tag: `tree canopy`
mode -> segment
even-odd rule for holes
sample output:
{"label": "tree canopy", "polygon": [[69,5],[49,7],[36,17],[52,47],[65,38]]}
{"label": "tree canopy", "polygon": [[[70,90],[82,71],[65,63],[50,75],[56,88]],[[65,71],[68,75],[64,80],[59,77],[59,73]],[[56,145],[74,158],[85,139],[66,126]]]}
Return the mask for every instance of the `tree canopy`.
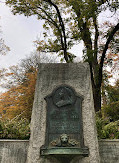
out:
{"label": "tree canopy", "polygon": [[[19,81],[16,82],[20,83],[15,86],[12,85],[10,89],[4,93],[1,94],[0,99],[0,110],[3,119],[7,118],[11,119],[19,115],[28,119],[29,120],[30,120],[34,96],[35,87],[36,77],[37,72],[35,68],[31,67],[28,72],[26,72],[24,73],[24,77]],[[14,76],[16,75],[17,80],[18,78],[16,74],[12,73],[11,72],[10,76]]]}
{"label": "tree canopy", "polygon": [[4,72],[4,77],[0,84],[1,84],[2,87],[7,89],[7,91],[6,91],[0,95],[0,112],[2,116],[3,119],[12,119],[17,116],[21,118],[22,117],[26,118],[29,120],[30,120],[34,96],[36,79],[37,73],[37,60],[35,56],[33,58],[33,56],[26,59],[22,60],[20,64],[16,66],[12,66],[7,70]]}
{"label": "tree canopy", "polygon": [[46,37],[46,41],[43,40],[37,41],[37,49],[41,51],[50,52],[55,52],[59,55],[63,56],[66,62],[73,62],[75,55],[70,53],[70,49],[73,45],[82,40],[84,44],[85,49],[84,50],[84,61],[88,62],[90,66],[91,77],[92,83],[95,110],[97,111],[101,109],[101,87],[104,62],[106,58],[107,53],[109,49],[109,47],[113,48],[115,43],[118,39],[117,33],[119,29],[119,25],[118,18],[112,25],[106,25],[110,23],[104,23],[102,27],[99,23],[99,15],[103,12],[105,15],[107,8],[112,14],[112,18],[118,11],[118,0],[77,0],[6,0],[6,4],[10,6],[14,14],[23,14],[26,16],[36,15],[37,19],[44,20],[44,24],[43,26],[47,32],[44,32],[44,37]]}
{"label": "tree canopy", "polygon": [[[32,54],[31,56],[24,59],[16,66],[12,66],[8,68],[10,69],[4,69],[0,71],[3,72],[1,76],[2,81],[0,81],[0,85],[2,88],[6,88],[6,91],[0,95],[0,114],[3,120],[4,119],[14,119],[14,118],[18,119],[25,118],[29,121],[30,121],[33,103],[34,97],[35,88],[37,73],[37,69],[38,67],[39,57],[35,55],[37,54]],[[55,61],[55,58],[49,58],[45,55],[46,56],[42,55],[41,60],[43,62],[51,62]]]}

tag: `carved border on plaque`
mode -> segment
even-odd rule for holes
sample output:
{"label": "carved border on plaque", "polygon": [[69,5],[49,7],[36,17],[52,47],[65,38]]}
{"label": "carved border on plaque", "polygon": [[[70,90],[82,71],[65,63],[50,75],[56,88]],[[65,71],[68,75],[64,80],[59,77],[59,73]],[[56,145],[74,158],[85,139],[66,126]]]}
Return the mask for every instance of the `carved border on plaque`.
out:
{"label": "carved border on plaque", "polygon": [[[51,146],[51,144],[55,144],[57,145],[53,147],[60,147],[61,141],[59,141],[60,136],[65,133],[65,134],[69,135],[69,141],[67,145],[70,147],[76,146],[81,147],[85,146],[84,145],[83,137],[82,120],[82,106],[83,96],[78,93],[78,95],[75,91],[75,89],[68,85],[60,85],[53,89],[52,93],[45,97],[45,98],[47,105],[47,112],[46,131],[45,146]],[[75,144],[76,140],[78,142],[80,142]],[[74,142],[74,146],[73,144]]]}

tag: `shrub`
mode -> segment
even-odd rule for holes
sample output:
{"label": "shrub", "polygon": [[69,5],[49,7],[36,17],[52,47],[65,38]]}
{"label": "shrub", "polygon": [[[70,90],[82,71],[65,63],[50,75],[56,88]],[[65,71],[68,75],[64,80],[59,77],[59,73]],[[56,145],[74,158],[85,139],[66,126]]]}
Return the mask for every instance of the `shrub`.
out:
{"label": "shrub", "polygon": [[106,124],[108,124],[108,120],[105,120],[99,117],[96,117],[96,123],[98,136],[99,139],[106,139],[105,131],[103,129]]}
{"label": "shrub", "polygon": [[111,122],[105,126],[104,126],[103,130],[105,131],[106,138],[113,139],[119,139],[119,119],[118,121],[112,122]]}
{"label": "shrub", "polygon": [[24,118],[24,119],[17,120],[13,120],[13,121],[11,120],[7,120],[9,119],[2,121],[4,120],[0,120],[0,138],[3,139],[29,139],[30,135],[30,131],[29,122],[28,120]]}
{"label": "shrub", "polygon": [[98,138],[101,139],[119,139],[119,120],[118,120],[114,122],[110,122],[108,118],[106,118],[104,119],[98,116],[96,116],[96,122],[97,128]]}
{"label": "shrub", "polygon": [[103,108],[103,109],[105,116],[109,117],[112,121],[116,121],[119,120],[119,101],[115,101],[117,102],[113,102]]}

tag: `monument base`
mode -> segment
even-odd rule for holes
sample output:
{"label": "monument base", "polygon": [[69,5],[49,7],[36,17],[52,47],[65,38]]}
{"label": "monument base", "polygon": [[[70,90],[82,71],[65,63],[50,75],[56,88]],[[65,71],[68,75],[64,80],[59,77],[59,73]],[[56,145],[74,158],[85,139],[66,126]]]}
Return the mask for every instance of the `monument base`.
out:
{"label": "monument base", "polygon": [[53,157],[57,158],[57,159],[63,163],[63,162],[66,163],[67,160],[67,163],[72,161],[71,160],[78,156],[78,157],[82,158],[80,157],[88,157],[89,152],[88,148],[78,148],[74,147],[70,148],[64,147],[66,148],[62,147],[56,148],[57,147],[51,148],[45,148],[41,147],[40,154],[41,156],[50,157],[50,156]]}
{"label": "monument base", "polygon": [[[37,81],[34,101],[32,114],[31,121],[31,134],[28,152],[27,157],[27,163],[70,163],[68,162],[75,163],[100,163],[97,134],[96,130],[95,115],[93,98],[91,81],[90,76],[90,71],[88,63],[72,63],[66,64],[60,63],[62,64],[40,64],[39,69]],[[62,91],[56,88],[62,88],[62,86],[66,85],[66,94],[72,92],[67,88],[73,88],[76,93],[76,97],[83,97],[82,103],[79,99],[75,105],[77,110],[78,109],[81,103],[81,108],[80,116],[77,116],[77,111],[69,117],[75,119],[76,119],[76,125],[79,119],[79,130],[74,124],[73,133],[71,134],[70,129],[73,125],[73,121],[75,125],[75,120],[71,120],[71,127],[70,124],[70,120],[68,123],[64,121],[60,121],[61,126],[65,126],[60,128],[60,125],[57,121],[57,128],[56,127],[56,123],[53,127],[54,122],[52,118],[52,121],[48,120],[48,124],[47,121],[46,114],[49,108],[53,111],[53,115],[49,115],[53,118],[57,115],[57,118],[62,118],[62,116],[68,119],[67,114],[67,108],[65,108],[65,104],[69,106],[68,108],[70,112],[70,114],[72,110],[76,100],[72,93],[68,97],[65,102],[62,96]],[[78,141],[79,138],[80,147],[57,147],[58,143],[55,147],[50,147],[48,143],[56,140],[62,134],[68,134],[71,139]],[[61,101],[57,100],[58,98],[57,94],[61,94]],[[59,131],[53,135],[54,127]],[[65,129],[68,124],[69,126],[69,131]],[[56,94],[51,95],[54,90],[56,90]],[[52,103],[49,103],[51,98],[53,98]],[[47,127],[50,122],[50,126],[48,131]],[[48,96],[49,99],[46,102],[45,99]],[[64,130],[68,132],[60,133]],[[62,108],[65,109],[65,112],[62,111]],[[83,136],[80,135],[82,130]],[[41,148],[41,153],[39,152]],[[45,145],[45,148],[42,146]],[[64,91],[65,93],[65,88]],[[79,131],[79,136],[78,134]],[[88,151],[89,148],[89,153]]]}
{"label": "monument base", "polygon": [[42,156],[49,156],[50,155],[57,156],[61,157],[59,156],[63,156],[66,157],[64,156],[68,157],[68,155],[71,155],[75,157],[76,155],[81,156],[87,157],[89,153],[89,152],[88,148],[78,148],[74,147],[70,148],[66,147],[62,147],[56,148],[58,147],[50,148],[43,148],[42,146],[40,154]]}

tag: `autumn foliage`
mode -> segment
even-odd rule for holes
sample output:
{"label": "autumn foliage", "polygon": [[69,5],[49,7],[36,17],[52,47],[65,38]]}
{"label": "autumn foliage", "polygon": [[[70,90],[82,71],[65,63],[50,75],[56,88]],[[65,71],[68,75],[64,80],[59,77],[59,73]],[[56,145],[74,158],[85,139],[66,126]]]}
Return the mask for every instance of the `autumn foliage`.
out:
{"label": "autumn foliage", "polygon": [[[22,81],[18,82],[16,86],[14,85],[7,91],[5,93],[1,94],[0,99],[0,112],[3,119],[10,119],[17,118],[21,117],[26,118],[29,120],[30,120],[32,107],[33,103],[35,88],[36,76],[37,72],[36,68],[32,67],[29,70],[24,73],[24,79],[23,77]],[[13,73],[11,73],[10,76],[15,74]]]}
{"label": "autumn foliage", "polygon": [[[82,41],[84,45],[83,55],[84,61],[89,63],[90,68],[92,85],[93,91],[94,103],[94,107],[96,112],[101,110],[101,86],[103,78],[103,73],[104,61],[106,60],[108,51],[110,47],[115,49],[115,43],[119,44],[118,43],[118,39],[116,35],[117,35],[119,30],[118,13],[118,0],[76,0],[17,0],[5,0],[6,4],[10,7],[13,14],[22,14],[27,17],[34,16],[39,20],[44,20],[44,23],[43,27],[45,30],[43,34],[45,39],[41,40],[40,39],[36,41],[37,50],[42,51],[48,53],[54,52],[58,55],[62,57],[62,61],[64,60],[68,63],[74,61],[75,55],[71,51],[72,47]],[[102,27],[100,26],[104,21],[99,21],[104,17],[106,22],[109,20],[109,23],[105,22]],[[112,26],[112,20],[114,20],[114,24]],[[103,28],[105,24],[106,28]],[[108,19],[109,16],[111,19]],[[117,48],[118,51],[118,45]],[[101,45],[100,43],[101,40]]]}

